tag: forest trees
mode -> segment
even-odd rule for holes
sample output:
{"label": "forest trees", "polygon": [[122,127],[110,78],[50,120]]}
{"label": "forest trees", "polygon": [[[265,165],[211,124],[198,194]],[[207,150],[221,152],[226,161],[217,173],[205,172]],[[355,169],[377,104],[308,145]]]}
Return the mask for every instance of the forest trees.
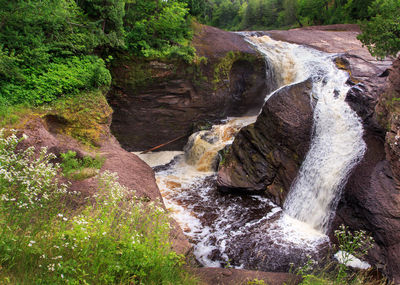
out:
{"label": "forest trees", "polygon": [[358,38],[360,39],[363,44],[367,46],[371,54],[379,58],[383,58],[389,55],[395,56],[400,50],[400,0],[375,0],[369,10],[369,12],[372,16],[370,20],[365,22],[361,25],[362,33]]}
{"label": "forest trees", "polygon": [[347,23],[360,23],[363,33],[358,37],[369,49],[373,55],[381,58],[390,55],[396,55],[400,48],[400,0],[185,0],[189,5],[190,13],[204,23],[228,30],[264,30],[274,28],[286,28],[311,25],[321,25]]}
{"label": "forest trees", "polygon": [[11,105],[23,103],[30,105],[38,105],[52,101],[63,95],[73,95],[85,90],[107,86],[111,83],[111,76],[106,67],[106,62],[115,51],[122,51],[142,57],[176,58],[191,61],[194,55],[194,49],[190,46],[191,32],[188,8],[185,0],[171,0],[167,1],[153,0],[44,0],[16,1],[0,0],[0,109]]}

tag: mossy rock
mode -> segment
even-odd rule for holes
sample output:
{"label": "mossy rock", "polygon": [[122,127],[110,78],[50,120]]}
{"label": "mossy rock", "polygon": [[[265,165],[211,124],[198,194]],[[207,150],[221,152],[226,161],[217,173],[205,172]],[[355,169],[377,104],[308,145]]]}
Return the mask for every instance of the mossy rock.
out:
{"label": "mossy rock", "polygon": [[102,136],[106,136],[108,133],[108,128],[111,118],[112,110],[105,97],[105,90],[99,90],[91,92],[84,92],[78,95],[60,99],[50,105],[50,108],[43,115],[48,127],[52,132],[66,135],[74,138],[88,146],[96,147],[99,146]]}

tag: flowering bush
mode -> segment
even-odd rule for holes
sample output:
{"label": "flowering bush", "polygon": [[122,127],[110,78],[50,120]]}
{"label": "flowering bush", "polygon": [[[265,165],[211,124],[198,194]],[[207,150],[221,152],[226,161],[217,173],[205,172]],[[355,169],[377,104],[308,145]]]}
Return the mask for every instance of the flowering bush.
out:
{"label": "flowering bush", "polygon": [[107,172],[99,175],[99,184],[94,203],[90,203],[73,215],[60,199],[67,194],[67,186],[58,182],[59,165],[50,162],[55,156],[47,153],[46,149],[42,149],[39,154],[35,155],[35,149],[17,150],[17,145],[24,137],[20,139],[13,134],[7,138],[1,130],[0,140],[0,284],[5,274],[10,276],[18,284],[170,284],[194,283],[182,269],[183,257],[172,251],[169,239],[169,217],[157,203],[149,203],[135,197],[124,187],[117,182],[117,175]]}
{"label": "flowering bush", "polygon": [[41,252],[42,257],[38,262],[38,266],[43,269],[43,273],[51,282],[56,283],[63,280],[73,284],[77,283],[100,284],[143,284],[153,283],[157,284],[167,280],[173,284],[179,284],[179,266],[183,261],[182,257],[172,251],[169,241],[169,226],[168,217],[163,210],[154,203],[144,204],[139,199],[128,199],[128,190],[117,182],[116,174],[105,172],[99,178],[99,187],[95,204],[88,206],[79,214],[66,221],[66,217],[59,215],[57,220],[53,222],[54,226],[50,233],[45,233],[37,239],[51,239],[53,245]]}
{"label": "flowering bush", "polygon": [[365,231],[357,231],[353,232],[349,231],[348,227],[341,225],[338,230],[335,231],[335,235],[338,240],[339,251],[334,257],[338,259],[339,263],[323,262],[324,267],[315,266],[318,264],[309,257],[308,261],[304,266],[297,269],[295,273],[303,277],[302,285],[321,284],[386,284],[386,280],[377,280],[375,279],[373,283],[369,283],[369,277],[362,272],[353,271],[350,275],[348,268],[347,268],[356,257],[361,258],[366,255],[371,248],[374,242],[373,238],[367,235]]}
{"label": "flowering bush", "polygon": [[339,265],[339,271],[337,275],[337,281],[340,282],[345,281],[346,277],[347,277],[346,268],[349,262],[355,257],[361,258],[361,257],[365,256],[372,247],[374,242],[373,238],[367,235],[365,231],[356,231],[353,233],[349,231],[348,227],[341,225],[338,230],[335,231],[335,235],[338,240],[339,247],[340,251],[340,256],[341,262]]}
{"label": "flowering bush", "polygon": [[45,207],[48,203],[60,197],[66,193],[66,185],[58,183],[56,176],[60,168],[58,164],[54,164],[50,162],[56,156],[53,154],[48,154],[46,148],[42,148],[37,158],[35,155],[35,149],[31,147],[24,150],[16,150],[18,143],[27,137],[19,138],[14,134],[6,138],[4,136],[4,130],[0,130],[0,193],[1,205],[3,210],[11,210],[15,209],[28,210]]}

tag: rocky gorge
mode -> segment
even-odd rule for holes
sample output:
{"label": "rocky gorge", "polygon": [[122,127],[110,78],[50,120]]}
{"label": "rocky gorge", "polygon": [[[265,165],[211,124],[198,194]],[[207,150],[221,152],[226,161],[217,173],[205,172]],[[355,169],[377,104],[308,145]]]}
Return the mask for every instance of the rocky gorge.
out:
{"label": "rocky gorge", "polygon": [[[313,103],[317,98],[312,99],[311,82],[307,80],[279,90],[262,108],[265,96],[276,86],[268,77],[268,68],[264,59],[241,35],[199,25],[196,30],[193,42],[198,54],[197,63],[192,65],[181,62],[139,61],[134,58],[127,58],[122,54],[116,59],[112,71],[114,80],[112,88],[107,95],[108,102],[112,109],[104,102],[104,108],[94,125],[98,126],[100,134],[96,141],[99,151],[107,157],[101,171],[109,170],[118,173],[122,184],[136,191],[137,195],[153,201],[161,198],[153,170],[130,151],[144,150],[181,137],[163,149],[182,150],[188,136],[195,130],[205,128],[229,116],[255,115],[262,109],[255,123],[243,128],[237,135],[232,145],[224,150],[223,158],[219,166],[217,183],[220,191],[250,194],[256,193],[265,195],[280,206],[284,205],[289,190],[309,149],[313,130]],[[274,39],[308,46],[330,53],[337,53],[336,65],[351,75],[348,83],[351,87],[345,99],[362,120],[364,128],[364,139],[367,149],[363,159],[352,171],[343,190],[329,233],[333,239],[333,231],[341,224],[346,224],[353,230],[363,229],[372,235],[376,242],[368,257],[368,261],[396,282],[400,282],[400,247],[399,138],[400,57],[391,67],[391,60],[379,62],[372,58],[356,39],[359,27],[351,25],[324,26],[282,31],[257,32],[260,36],[266,34]],[[29,118],[24,128],[30,138],[25,144],[49,147],[52,152],[58,153],[72,148],[82,155],[87,153],[86,148],[68,136],[68,128],[72,129],[77,125],[65,114],[47,114],[37,118]],[[221,284],[246,283],[249,279],[260,278],[274,284],[300,281],[291,275],[240,270],[199,268],[194,270],[206,284]],[[191,257],[191,245],[176,223],[173,230],[174,249]],[[96,177],[72,183],[72,189],[88,189],[88,196],[94,189]]]}
{"label": "rocky gorge", "polygon": [[[273,31],[268,33],[272,38],[311,46],[320,50],[342,54],[336,60],[338,67],[347,69],[351,76],[349,84],[353,86],[348,92],[346,100],[362,119],[364,127],[364,139],[367,145],[367,150],[363,159],[353,170],[345,186],[331,229],[332,232],[342,222],[354,230],[364,229],[373,235],[376,243],[369,256],[369,260],[394,280],[399,283],[400,262],[398,258],[399,232],[399,205],[398,178],[394,173],[398,172],[398,162],[397,141],[398,137],[396,101],[398,94],[398,58],[390,68],[389,62],[377,62],[356,42],[357,27],[339,26],[329,27],[317,27],[287,31]],[[224,190],[228,188],[249,191],[264,191],[277,203],[282,205],[304,156],[304,150],[295,152],[300,155],[285,155],[288,149],[300,148],[309,142],[312,125],[309,119],[310,111],[306,110],[305,115],[299,119],[298,112],[304,110],[303,103],[291,99],[292,106],[287,105],[278,112],[280,119],[274,122],[270,113],[277,103],[268,100],[256,122],[240,132],[228,152],[223,166],[219,168],[218,179],[219,186]],[[292,136],[289,140],[280,134],[275,134],[274,129],[279,130],[284,129],[286,135],[293,131],[298,136]],[[300,138],[298,131],[307,138],[296,141],[295,138]],[[274,148],[269,147],[269,142],[275,142]],[[289,126],[290,130],[286,131],[284,126]],[[267,171],[258,172],[259,168]],[[261,144],[259,137],[264,138]],[[307,92],[307,88],[303,88],[303,92]],[[247,163],[253,160],[257,163]],[[279,144],[279,140],[285,141]]]}
{"label": "rocky gorge", "polygon": [[[345,99],[362,119],[365,131],[364,136],[367,148],[364,158],[352,171],[346,184],[330,229],[331,233],[341,223],[349,225],[352,230],[364,229],[373,235],[377,243],[369,256],[369,261],[397,282],[400,263],[398,259],[399,233],[398,178],[394,173],[398,173],[398,155],[396,142],[398,138],[396,102],[398,95],[398,63],[390,67],[391,61],[376,61],[356,39],[359,29],[354,25],[337,25],[325,27],[315,27],[285,31],[260,32],[259,35],[266,34],[275,39],[308,46],[327,52],[339,54],[335,60],[337,66],[351,74],[348,83],[351,87]],[[129,79],[124,74],[111,94],[111,104],[116,112],[113,118],[112,129],[124,147],[129,150],[146,148],[186,134],[191,131],[191,124],[195,121],[214,121],[225,117],[252,114],[263,104],[263,98],[272,89],[273,83],[267,86],[265,78],[268,74],[262,59],[239,35],[220,31],[202,25],[193,43],[201,56],[208,59],[198,67],[204,79],[193,79],[193,74],[167,71],[170,67],[152,63],[153,80],[157,83],[149,88],[143,87],[136,89],[129,88]],[[274,96],[265,105],[255,124],[243,128],[236,137],[232,146],[225,151],[223,162],[219,167],[217,184],[221,190],[248,193],[264,193],[276,203],[282,206],[309,148],[312,130],[312,107],[308,98],[311,91],[310,83],[306,81],[278,91],[287,96]],[[151,141],[152,134],[141,133],[146,137],[136,139],[151,143],[145,146],[130,139],[120,139],[119,135],[128,137],[137,134],[136,127],[143,127],[142,121],[147,123],[149,132],[160,129]],[[180,150],[184,141],[167,146],[171,149]],[[156,123],[147,117],[158,118]],[[222,80],[215,79],[222,74]],[[226,63],[227,56],[230,62]]]}

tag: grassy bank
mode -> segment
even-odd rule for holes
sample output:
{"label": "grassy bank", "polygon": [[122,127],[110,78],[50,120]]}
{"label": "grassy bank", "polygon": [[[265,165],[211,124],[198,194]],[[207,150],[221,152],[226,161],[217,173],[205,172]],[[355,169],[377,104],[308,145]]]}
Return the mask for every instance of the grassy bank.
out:
{"label": "grassy bank", "polygon": [[75,210],[68,207],[68,201],[75,198],[80,192],[69,192],[67,184],[62,184],[58,179],[62,169],[60,165],[52,163],[54,156],[43,149],[38,157],[33,147],[23,151],[16,148],[21,140],[14,135],[6,137],[1,131],[0,139],[0,283],[9,284],[194,284],[195,280],[183,271],[184,257],[172,251],[169,236],[170,229],[169,218],[164,209],[157,203],[143,201],[135,196],[133,192],[119,184],[115,174],[105,172],[98,177],[98,190],[95,196],[88,200],[85,206]]}

